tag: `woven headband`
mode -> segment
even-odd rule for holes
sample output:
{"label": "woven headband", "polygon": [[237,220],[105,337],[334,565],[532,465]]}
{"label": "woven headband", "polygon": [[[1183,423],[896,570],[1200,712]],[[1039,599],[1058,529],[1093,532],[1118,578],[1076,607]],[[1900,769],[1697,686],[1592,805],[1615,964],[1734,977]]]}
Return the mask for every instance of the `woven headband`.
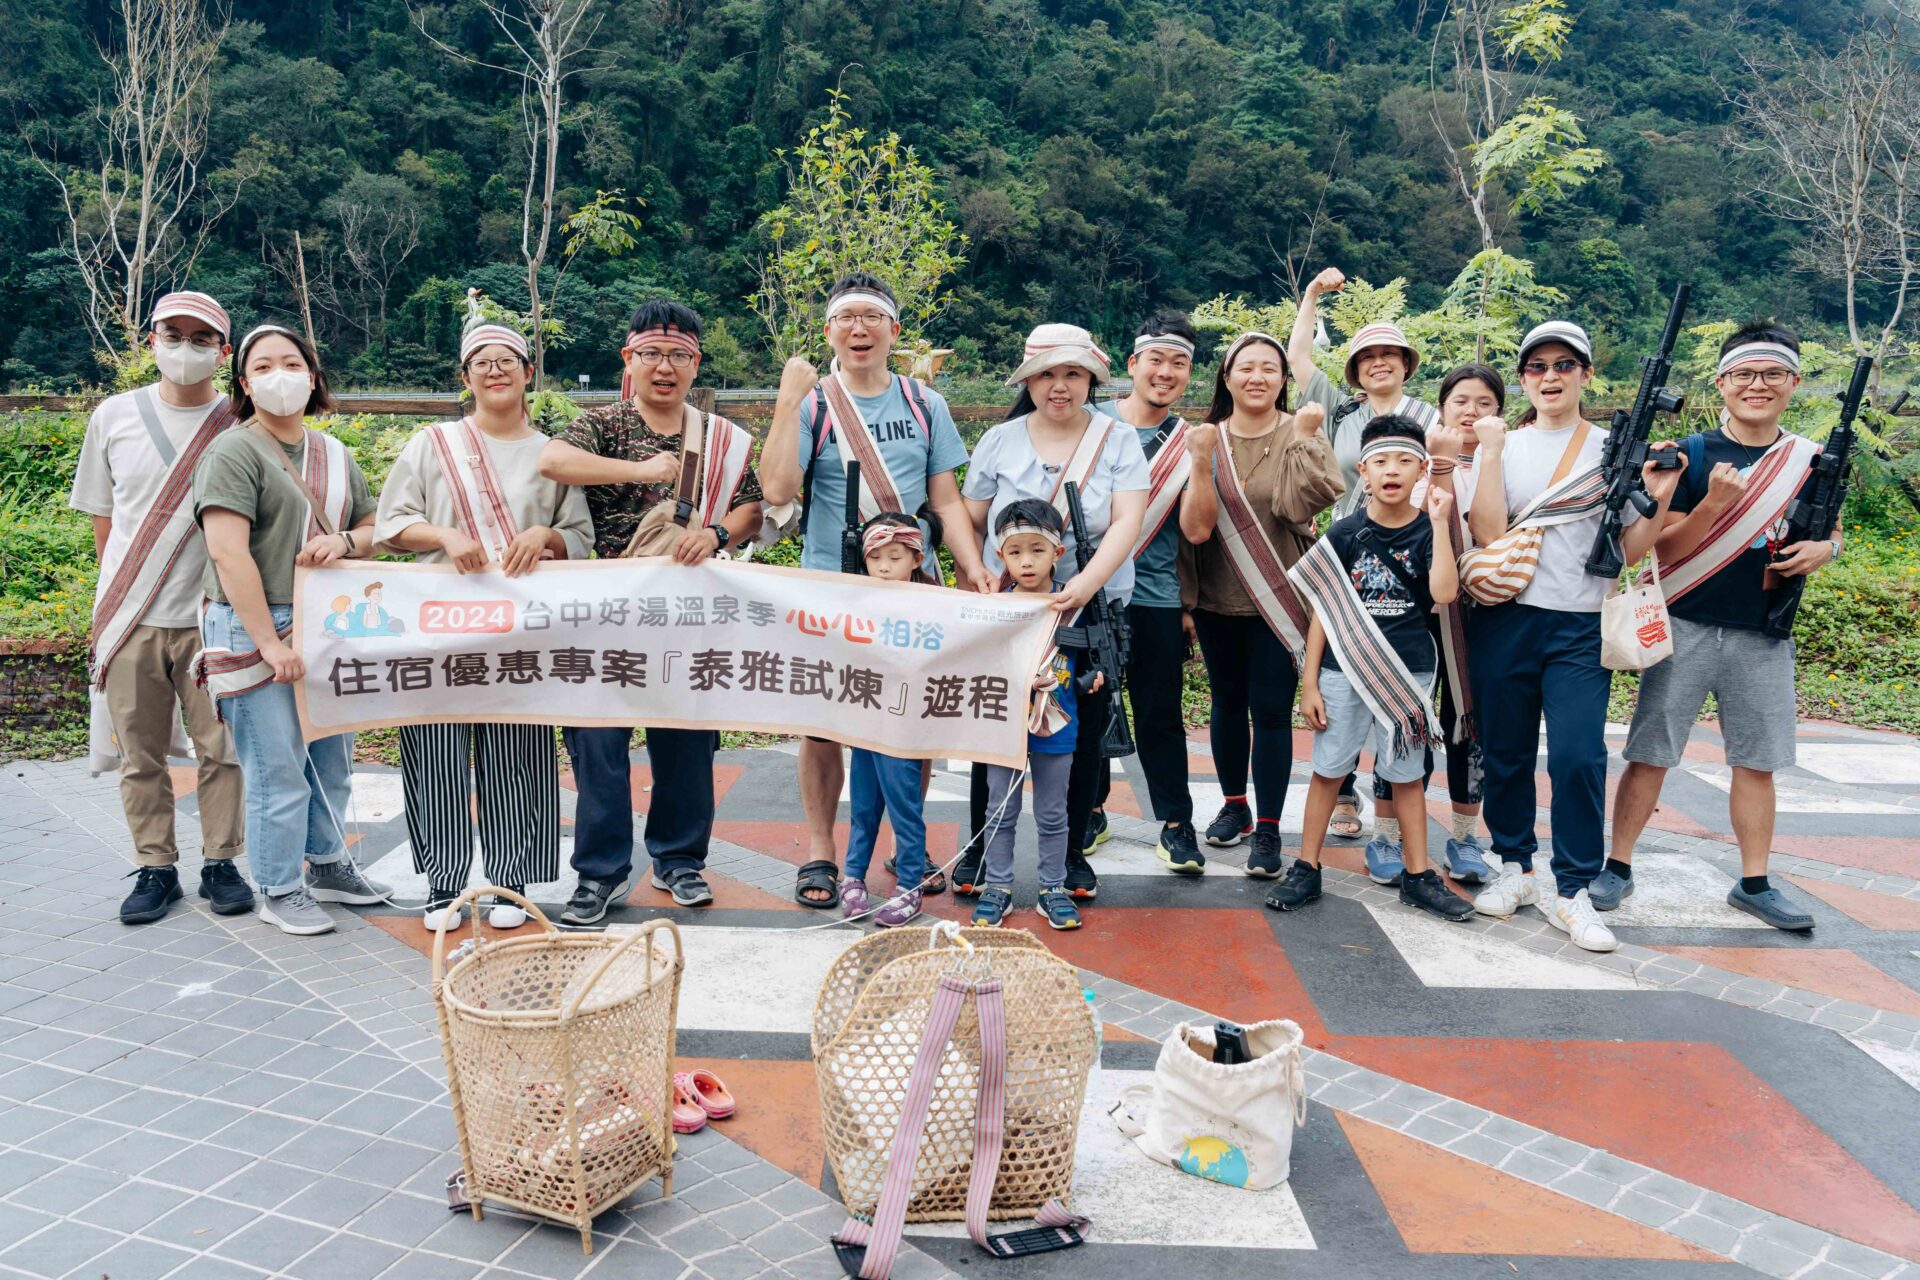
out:
{"label": "woven headband", "polygon": [[1774,364],[1782,366],[1796,375],[1802,372],[1798,352],[1782,344],[1771,342],[1754,342],[1735,347],[1720,357],[1715,377],[1723,375],[1735,367],[1752,364]]}
{"label": "woven headband", "polygon": [[1064,540],[1060,534],[1045,526],[1034,522],[1023,520],[1016,520],[1003,527],[997,534],[997,546],[1004,546],[1009,539],[1021,535],[1033,535],[1041,537],[1051,546],[1057,548],[1064,548]]}
{"label": "woven headband", "polygon": [[1384,436],[1364,446],[1359,454],[1359,461],[1363,463],[1370,457],[1390,452],[1401,452],[1411,454],[1424,461],[1429,458],[1428,452],[1423,445],[1409,437],[1399,436]]}
{"label": "woven headband", "polygon": [[1264,332],[1256,331],[1249,331],[1238,336],[1229,347],[1222,361],[1222,369],[1230,367],[1234,359],[1244,347],[1255,341],[1263,341],[1276,347],[1282,355],[1283,367],[1287,365],[1285,354],[1285,345],[1272,335]]}
{"label": "woven headband", "polygon": [[463,335],[459,358],[463,366],[478,351],[489,345],[502,345],[507,347],[525,362],[529,357],[526,337],[517,330],[497,323],[483,323],[472,326]]}
{"label": "woven headband", "polygon": [[1194,345],[1182,337],[1170,334],[1142,334],[1136,338],[1132,352],[1137,355],[1151,348],[1160,347],[1180,352],[1191,358],[1195,353]]}
{"label": "woven headband", "polygon": [[243,337],[237,349],[237,361],[240,368],[244,369],[248,352],[258,338],[277,333],[293,338],[299,337],[292,330],[276,324],[267,323],[256,326]]}
{"label": "woven headband", "polygon": [[872,524],[864,533],[862,539],[862,555],[867,556],[888,545],[901,545],[916,553],[924,551],[924,538],[918,526],[889,522]]}
{"label": "woven headband", "polygon": [[896,303],[883,295],[869,291],[855,290],[838,295],[828,303],[826,315],[829,320],[840,312],[856,305],[868,305],[884,313],[890,320],[898,322],[898,308]]}
{"label": "woven headband", "polygon": [[642,341],[667,347],[683,349],[696,356],[701,354],[701,348],[697,339],[680,329],[662,325],[644,331],[636,330],[628,332],[622,348],[623,356],[637,349]]}

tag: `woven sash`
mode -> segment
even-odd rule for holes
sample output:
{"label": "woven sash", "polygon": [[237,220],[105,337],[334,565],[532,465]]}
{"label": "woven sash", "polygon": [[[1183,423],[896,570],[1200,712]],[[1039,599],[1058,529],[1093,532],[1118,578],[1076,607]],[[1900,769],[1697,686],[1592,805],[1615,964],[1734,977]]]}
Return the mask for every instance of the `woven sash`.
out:
{"label": "woven sash", "polygon": [[[1477,735],[1469,676],[1466,617],[1472,598],[1460,593],[1452,603],[1437,606],[1436,611],[1442,671],[1451,695],[1456,714],[1450,741],[1457,744],[1472,740]],[[1452,473],[1446,477],[1454,497],[1449,520],[1449,531],[1456,554],[1463,555],[1473,547],[1470,525],[1467,517],[1472,490],[1470,484],[1472,455],[1463,455],[1456,460]]]}
{"label": "woven sash", "polygon": [[[1072,481],[1084,497],[1087,478],[1103,450],[1115,421],[1097,411],[1091,411],[1090,421],[1077,441],[1074,450],[1056,478],[1047,500],[1059,512],[1070,537],[1071,523],[1065,491],[1066,482]],[[1002,590],[1011,590],[1014,584],[1011,575],[1003,570],[999,585]]]}
{"label": "woven sash", "polygon": [[711,415],[709,419],[705,470],[701,486],[702,524],[709,525],[721,522],[730,510],[749,465],[753,441],[750,433],[718,415]]}
{"label": "woven sash", "polygon": [[1459,557],[1460,586],[1477,602],[1490,605],[1511,601],[1530,584],[1538,563],[1545,527],[1584,519],[1601,509],[1608,485],[1598,464],[1574,476],[1570,473],[1592,426],[1583,420],[1569,441],[1547,489],[1510,518],[1508,532],[1485,547],[1471,548]]}
{"label": "woven sash", "polygon": [[[1686,555],[1670,562],[1661,570],[1659,582],[1669,605],[1728,565],[1767,532],[1797,494],[1821,448],[1808,439],[1785,432],[1751,468],[1743,494],[1716,519],[1699,545]],[[1650,570],[1642,570],[1641,584],[1651,582]]]}
{"label": "woven sash", "polygon": [[1179,418],[1164,437],[1150,464],[1148,502],[1140,533],[1132,553],[1136,560],[1158,534],[1186,489],[1192,470],[1192,459],[1186,448],[1189,425]]}
{"label": "woven sash", "polygon": [[492,560],[503,560],[509,545],[519,532],[486,444],[470,417],[427,427],[427,436],[448,486],[465,532],[487,549]]}
{"label": "woven sash", "polygon": [[1307,609],[1287,575],[1286,568],[1256,515],[1235,469],[1231,447],[1224,425],[1210,424],[1221,436],[1214,454],[1214,471],[1221,517],[1216,529],[1228,561],[1272,631],[1290,651],[1297,666],[1304,658],[1306,632],[1310,621]]}
{"label": "woven sash", "polygon": [[[1007,1047],[1005,1004],[1000,980],[969,982],[952,975],[940,977],[910,1077],[872,1224],[851,1217],[833,1238],[834,1243],[865,1247],[858,1275],[863,1280],[886,1280],[898,1254],[913,1187],[913,1177],[936,1084],[940,1085],[948,1049],[968,996],[975,1000],[981,1051],[977,1090],[975,1139],[965,1209],[966,1230],[976,1244],[999,1257],[1017,1256],[1003,1238],[987,1236],[988,1213],[1005,1138]],[[1068,1211],[1058,1200],[1048,1200],[1035,1216],[1038,1223],[1059,1233],[1061,1245],[1078,1243],[1091,1224]]]}
{"label": "woven sash", "polygon": [[[153,601],[190,537],[198,533],[189,497],[194,468],[214,439],[235,423],[233,403],[224,394],[218,398],[185,448],[172,458],[159,495],[141,519],[128,548],[98,593],[93,611],[94,687],[104,689],[108,667]],[[169,460],[158,450],[164,434],[153,438],[156,465],[167,465]]]}
{"label": "woven sash", "polygon": [[1377,723],[1388,733],[1396,758],[1439,740],[1431,712],[1430,690],[1411,673],[1360,600],[1347,569],[1330,540],[1324,538],[1315,543],[1289,572],[1290,579],[1311,602],[1342,672],[1346,674]]}
{"label": "woven sash", "polygon": [[836,371],[820,381],[820,386],[827,405],[829,422],[842,446],[839,453],[843,467],[856,460],[860,466],[859,512],[863,523],[884,512],[903,512],[902,499],[880,451],[875,445],[856,404]]}

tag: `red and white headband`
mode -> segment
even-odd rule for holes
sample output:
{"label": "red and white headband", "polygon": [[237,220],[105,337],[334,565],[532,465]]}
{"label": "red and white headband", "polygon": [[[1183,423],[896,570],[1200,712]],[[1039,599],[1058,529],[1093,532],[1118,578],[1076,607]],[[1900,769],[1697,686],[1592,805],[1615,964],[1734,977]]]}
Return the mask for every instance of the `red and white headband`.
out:
{"label": "red and white headband", "polygon": [[1801,371],[1799,354],[1791,348],[1775,342],[1752,342],[1733,348],[1720,357],[1715,377],[1722,376],[1734,368],[1749,365],[1773,365],[1783,367],[1797,376]]}
{"label": "red and white headband", "polygon": [[1141,334],[1136,338],[1133,348],[1133,354],[1138,355],[1149,349],[1162,348],[1184,354],[1190,358],[1195,355],[1194,345],[1181,336],[1170,334]]}
{"label": "red and white headband", "polygon": [[1030,535],[1041,537],[1050,547],[1064,548],[1064,540],[1060,534],[1042,524],[1025,520],[1016,520],[999,529],[996,546],[1003,547],[1013,536]]}
{"label": "red and white headband", "polygon": [[676,327],[656,326],[645,331],[635,330],[628,333],[622,349],[623,356],[638,350],[642,343],[672,349],[682,349],[696,356],[701,354],[701,348],[697,339],[692,335]]}
{"label": "red and white headband", "polygon": [[470,326],[463,335],[460,351],[460,363],[465,365],[475,353],[489,345],[504,345],[524,361],[529,358],[527,339],[518,330],[496,323],[485,323]]}
{"label": "red and white headband", "polygon": [[867,556],[888,545],[901,545],[917,553],[924,552],[924,538],[917,524],[909,525],[886,521],[873,524],[867,528],[862,537],[862,555]]}
{"label": "red and white headband", "polygon": [[1376,455],[1393,452],[1407,453],[1425,462],[1429,457],[1427,449],[1419,442],[1409,437],[1401,436],[1386,436],[1377,439],[1363,446],[1358,459],[1362,464],[1369,458]]}

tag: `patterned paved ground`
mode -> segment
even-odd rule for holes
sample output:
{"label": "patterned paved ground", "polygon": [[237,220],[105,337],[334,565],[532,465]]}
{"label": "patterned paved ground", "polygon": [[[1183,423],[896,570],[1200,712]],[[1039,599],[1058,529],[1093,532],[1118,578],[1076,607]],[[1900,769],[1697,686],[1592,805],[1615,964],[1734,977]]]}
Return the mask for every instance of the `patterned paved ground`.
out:
{"label": "patterned paved ground", "polygon": [[[1043,940],[1086,971],[1107,1031],[1080,1138],[1076,1206],[1096,1218],[1096,1245],[1019,1264],[990,1264],[953,1231],[927,1231],[895,1274],[1142,1275],[1180,1267],[1374,1276],[1656,1276],[1743,1271],[1777,1277],[1920,1277],[1920,743],[1811,724],[1801,734],[1801,768],[1782,778],[1777,863],[1819,917],[1811,938],[1781,936],[1723,905],[1734,859],[1718,739],[1703,731],[1638,851],[1639,893],[1611,918],[1625,945],[1608,958],[1572,950],[1530,909],[1508,923],[1430,924],[1360,877],[1357,846],[1330,852],[1329,898],[1305,915],[1274,917],[1226,852],[1197,883],[1160,875],[1132,774],[1115,778],[1114,839],[1096,856],[1103,890],[1082,931]],[[822,1242],[841,1220],[825,1165],[805,1032],[819,978],[853,934],[790,902],[792,866],[804,860],[791,755],[767,750],[724,755],[714,909],[676,912],[690,953],[679,1044],[684,1060],[718,1069],[742,1100],[742,1115],[685,1142],[673,1199],[647,1192],[601,1218],[595,1255],[583,1259],[574,1233],[494,1213],[482,1224],[447,1212],[440,1185],[456,1160],[417,915],[366,911],[329,938],[301,941],[192,907],[139,931],[114,922],[127,842],[111,780],[89,780],[80,765],[7,764],[0,781],[0,1273],[90,1278],[837,1275]],[[1103,1109],[1150,1070],[1157,1042],[1180,1019],[1292,1017],[1306,1030],[1311,1106],[1288,1186],[1260,1194],[1219,1187],[1149,1164],[1115,1133]],[[352,814],[359,856],[416,901],[395,773],[361,769]],[[928,810],[934,852],[950,857],[965,808],[965,774],[939,771]],[[1190,751],[1202,816],[1219,800],[1203,743]],[[193,848],[192,775],[182,770],[183,847]],[[656,915],[661,895],[641,887],[626,921]],[[565,881],[533,893],[557,905],[572,889]]]}

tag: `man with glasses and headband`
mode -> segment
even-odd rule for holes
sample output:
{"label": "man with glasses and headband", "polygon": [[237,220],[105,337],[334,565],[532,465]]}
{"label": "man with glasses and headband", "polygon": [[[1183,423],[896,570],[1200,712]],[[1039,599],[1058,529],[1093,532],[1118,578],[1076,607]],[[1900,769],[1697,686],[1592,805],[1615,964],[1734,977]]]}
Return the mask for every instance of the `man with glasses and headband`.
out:
{"label": "man with glasses and headband", "polygon": [[[833,355],[833,369],[824,380],[805,357],[790,358],[784,367],[772,422],[761,456],[766,499],[777,515],[802,498],[798,529],[804,539],[801,567],[831,572],[841,569],[841,534],[845,525],[846,463],[860,462],[859,514],[864,522],[886,511],[916,514],[925,506],[938,516],[946,532],[960,587],[982,592],[993,591],[954,473],[969,457],[944,398],[919,381],[892,373],[888,359],[901,329],[898,302],[886,284],[867,272],[852,272],[835,284],[828,294],[823,336]],[[809,832],[809,856],[795,896],[805,906],[828,910],[838,904],[838,857],[833,827],[845,771],[839,744],[807,738],[800,746],[801,791]],[[921,577],[938,577],[937,549],[928,537]],[[929,893],[944,889],[944,879],[934,875],[926,882]]]}
{"label": "man with glasses and headband", "polygon": [[[688,409],[686,399],[700,365],[701,319],[693,310],[676,302],[654,299],[634,310],[623,346],[622,401],[581,415],[541,452],[541,476],[584,489],[599,558],[614,558],[626,551],[649,508],[673,500]],[[624,906],[631,884],[633,853],[630,728],[568,728],[563,733],[579,789],[572,865],[579,877],[578,889],[561,917],[568,924],[596,924],[614,907]],[[653,777],[643,843],[654,865],[650,883],[680,906],[706,906],[713,898],[702,876],[714,818],[713,759],[719,736],[713,731],[648,727],[645,740]],[[731,497],[706,496],[701,507],[725,515],[710,525],[692,525],[683,532],[670,553],[679,564],[695,564],[753,536],[760,526],[761,485],[750,463],[733,472]],[[715,416],[704,433],[709,441],[738,429]]]}
{"label": "man with glasses and headband", "polygon": [[184,716],[198,765],[197,797],[204,855],[199,891],[217,913],[235,914],[251,910],[255,897],[233,863],[244,847],[241,776],[228,733],[190,670],[200,642],[199,610],[207,553],[188,498],[194,467],[213,440],[236,422],[230,399],[214,387],[213,374],[229,351],[230,319],[219,303],[202,292],[173,292],[160,298],[154,308],[150,341],[160,376],[157,383],[104,399],[89,419],[69,503],[92,517],[99,572],[91,637],[95,769],[107,768],[117,749],[121,799],[135,849],[137,882],[119,910],[123,923],[158,921],[182,895],[178,877],[174,793],[167,761]]}
{"label": "man with glasses and headband", "polygon": [[1798,338],[1791,329],[1770,322],[1747,324],[1723,343],[1715,381],[1724,402],[1720,425],[1681,442],[1687,463],[1656,546],[1673,634],[1674,654],[1643,673],[1615,796],[1611,857],[1589,890],[1596,908],[1609,911],[1633,893],[1632,850],[1658,802],[1666,772],[1680,763],[1695,719],[1709,693],[1715,697],[1731,785],[1729,807],[1742,861],[1742,877],[1727,896],[1729,904],[1781,930],[1808,931],[1815,925],[1810,913],[1769,882],[1767,871],[1776,811],[1773,774],[1795,764],[1796,701],[1793,640],[1764,634],[1770,600],[1763,581],[1768,566],[1789,577],[1813,573],[1839,557],[1842,530],[1837,523],[1829,537],[1781,546],[1784,510],[1809,482],[1819,446],[1781,429],[1780,420],[1801,380]]}

